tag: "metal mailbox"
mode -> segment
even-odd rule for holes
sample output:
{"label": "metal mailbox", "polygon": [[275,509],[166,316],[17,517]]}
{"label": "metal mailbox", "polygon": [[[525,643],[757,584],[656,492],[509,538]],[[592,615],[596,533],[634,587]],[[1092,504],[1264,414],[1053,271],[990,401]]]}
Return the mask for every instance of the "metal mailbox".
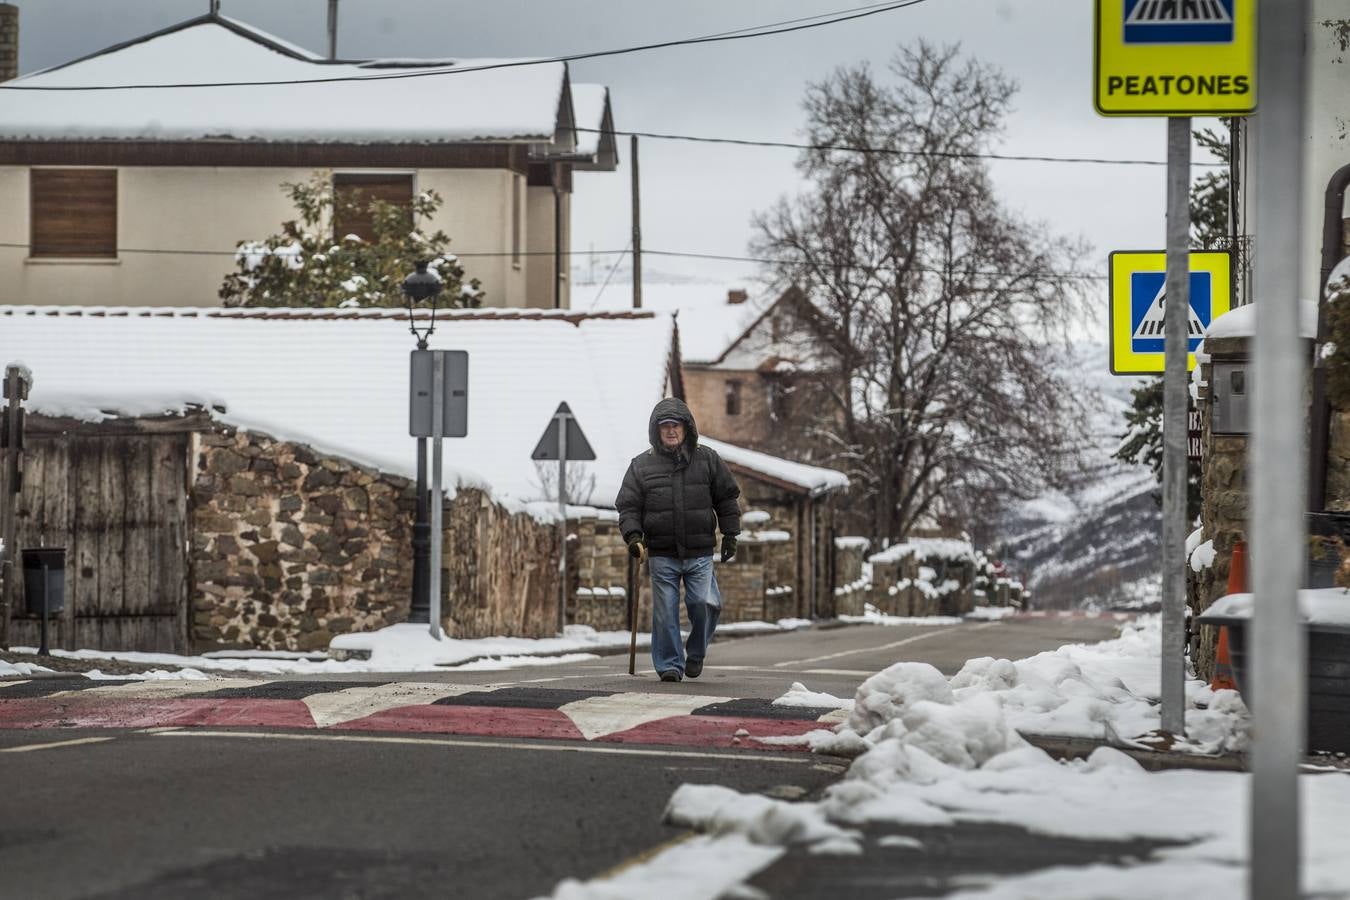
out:
{"label": "metal mailbox", "polygon": [[1212,433],[1217,434],[1248,434],[1250,429],[1250,384],[1248,376],[1249,362],[1223,362],[1215,361],[1212,365]]}

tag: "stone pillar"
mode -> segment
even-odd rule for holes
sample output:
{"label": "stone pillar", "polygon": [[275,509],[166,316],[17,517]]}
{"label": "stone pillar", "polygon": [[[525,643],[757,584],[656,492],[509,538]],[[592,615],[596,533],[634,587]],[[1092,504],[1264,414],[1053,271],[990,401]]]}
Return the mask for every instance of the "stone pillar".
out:
{"label": "stone pillar", "polygon": [[0,83],[17,77],[19,69],[19,8],[11,3],[0,2]]}

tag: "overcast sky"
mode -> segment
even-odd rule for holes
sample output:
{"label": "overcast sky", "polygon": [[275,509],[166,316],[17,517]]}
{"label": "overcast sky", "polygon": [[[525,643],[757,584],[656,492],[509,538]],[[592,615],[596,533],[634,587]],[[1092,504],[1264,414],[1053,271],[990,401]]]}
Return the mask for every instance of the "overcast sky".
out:
{"label": "overcast sky", "polygon": [[[939,43],[960,43],[965,52],[1000,68],[1021,86],[999,150],[1016,154],[1161,159],[1166,146],[1164,120],[1105,120],[1094,113],[1091,100],[1092,4],[1062,0],[929,0],[914,7],[800,33],[695,47],[682,47],[572,63],[573,79],[609,85],[619,129],[782,140],[800,138],[802,88],[838,66],[868,61],[881,71],[898,45],[922,38]],[[552,0],[341,0],[339,56],[534,56],[586,51],[698,35],[849,8],[867,0]],[[643,140],[641,157],[644,245],[649,249],[745,254],[752,213],[797,188],[793,151]],[[1110,250],[1161,247],[1164,239],[1164,184],[1162,168],[1002,162],[992,164],[1001,202],[1067,236],[1085,238],[1092,246],[1089,265],[1104,271]],[[21,70],[29,73],[206,12],[209,0],[14,0],[21,8]],[[577,175],[574,212],[574,249],[618,250],[629,239],[629,176],[625,141],[620,171]],[[326,48],[326,0],[222,0],[222,12],[318,52]],[[649,268],[735,280],[752,276],[754,266],[651,259]]]}

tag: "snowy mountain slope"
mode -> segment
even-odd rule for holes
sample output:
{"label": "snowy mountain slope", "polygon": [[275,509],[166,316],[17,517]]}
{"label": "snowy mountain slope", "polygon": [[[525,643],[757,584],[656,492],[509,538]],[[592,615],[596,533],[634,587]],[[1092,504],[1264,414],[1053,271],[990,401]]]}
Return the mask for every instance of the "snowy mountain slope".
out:
{"label": "snowy mountain slope", "polygon": [[1091,426],[1093,442],[1081,477],[1063,489],[1045,494],[1015,508],[994,527],[990,543],[1014,572],[1030,587],[1034,604],[1040,608],[1100,608],[1118,605],[1138,606],[1157,599],[1160,556],[1160,510],[1155,498],[1156,482],[1147,467],[1124,464],[1111,458],[1125,429],[1124,414],[1130,403],[1130,390],[1139,380],[1109,375],[1106,365],[1106,347],[1100,344],[1083,347],[1073,374],[1094,409]]}

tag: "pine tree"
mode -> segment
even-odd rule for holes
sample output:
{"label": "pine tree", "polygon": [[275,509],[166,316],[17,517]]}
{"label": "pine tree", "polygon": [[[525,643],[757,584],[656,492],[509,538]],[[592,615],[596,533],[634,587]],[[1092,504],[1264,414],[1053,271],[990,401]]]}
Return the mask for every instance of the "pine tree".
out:
{"label": "pine tree", "polygon": [[[1132,391],[1132,404],[1125,414],[1127,429],[1113,457],[1128,463],[1149,466],[1160,484],[1162,479],[1162,455],[1163,378],[1159,376],[1145,380]],[[1192,183],[1189,194],[1192,245],[1202,247],[1212,246],[1215,240],[1228,235],[1230,172],[1225,168],[1207,172]],[[1230,142],[1227,135],[1208,129],[1194,131],[1194,141],[1223,164],[1229,161]],[[1200,464],[1192,459],[1188,464],[1187,517],[1193,521],[1200,513]],[[1161,494],[1154,495],[1161,502]]]}
{"label": "pine tree", "polygon": [[[411,208],[379,200],[370,200],[363,209],[350,200],[341,211],[330,179],[318,172],[307,184],[283,183],[300,217],[282,224],[282,231],[261,241],[240,241],[236,253],[236,271],[227,275],[218,294],[227,306],[256,307],[367,307],[404,305],[400,284],[418,261],[427,260],[442,282],[441,304],[453,307],[479,307],[483,295],[477,280],[465,281],[463,268],[449,249],[450,239],[442,230],[426,234],[416,224],[431,220],[443,202],[434,191],[423,191],[413,198]],[[335,239],[331,226],[335,212],[368,214],[371,222],[371,241],[348,235]]]}

